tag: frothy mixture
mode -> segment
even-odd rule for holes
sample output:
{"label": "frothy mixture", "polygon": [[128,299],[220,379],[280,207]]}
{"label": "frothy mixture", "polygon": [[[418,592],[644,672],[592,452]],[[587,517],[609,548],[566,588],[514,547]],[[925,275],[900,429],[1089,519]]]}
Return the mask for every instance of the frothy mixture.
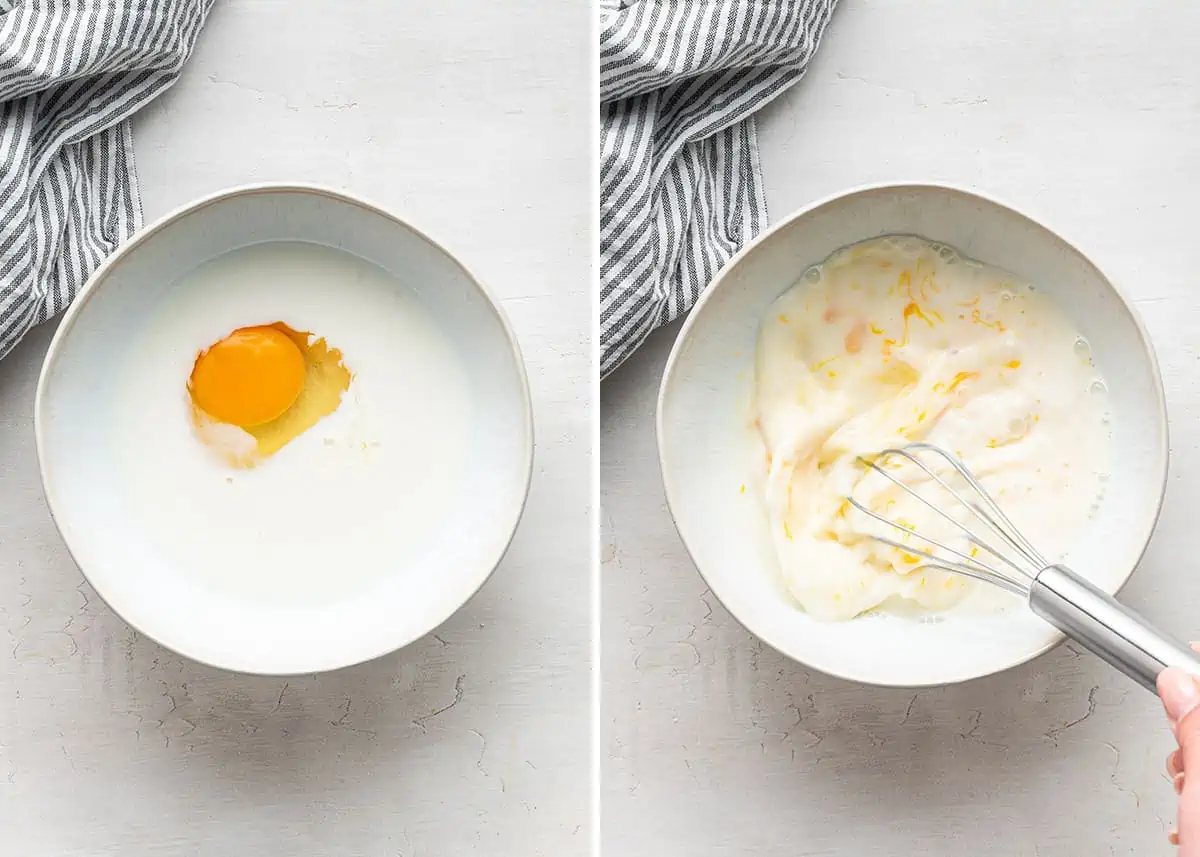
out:
{"label": "frothy mixture", "polygon": [[958,454],[1012,520],[1051,562],[1062,557],[1078,538],[1098,506],[1106,479],[1109,439],[1107,394],[1085,340],[1050,298],[1005,271],[962,257],[949,247],[910,237],[885,237],[846,248],[810,270],[773,305],[759,332],[754,410],[756,431],[762,443],[760,485],[786,587],[808,613],[819,619],[847,620],[897,597],[934,611],[970,602],[989,610],[1004,606],[1009,596],[984,584],[922,566],[920,557],[867,538],[871,521],[843,500],[850,493],[863,505],[930,536],[954,536],[951,526],[878,474],[865,470],[857,458],[922,440]]}

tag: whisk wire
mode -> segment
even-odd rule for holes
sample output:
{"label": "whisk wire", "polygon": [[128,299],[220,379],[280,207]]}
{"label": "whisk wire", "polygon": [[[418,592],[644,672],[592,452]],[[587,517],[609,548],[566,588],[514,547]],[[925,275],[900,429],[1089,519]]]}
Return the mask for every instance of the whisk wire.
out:
{"label": "whisk wire", "polygon": [[[1019,574],[1024,574],[1023,570],[976,533],[911,487],[878,465],[876,461],[890,455],[898,455],[914,463],[953,496],[966,506],[971,507],[958,493],[916,458],[905,450],[899,449],[889,449],[883,451],[875,461],[860,458],[866,465],[882,475],[902,490],[958,529],[973,543],[983,548]],[[848,498],[852,504],[878,521],[908,533],[956,554],[966,561],[985,565],[976,558],[960,552],[920,534],[898,522],[890,520],[867,509],[852,498]]]}
{"label": "whisk wire", "polygon": [[[940,447],[922,442],[909,445],[909,449],[925,450],[937,455],[947,462],[967,483],[987,506],[987,513],[974,504],[969,504],[973,511],[987,521],[992,528],[1022,554],[1039,571],[1048,564],[1033,545],[1016,527],[974,475],[959,459]],[[925,465],[909,456],[924,471],[933,475]],[[939,477],[939,482],[957,496]],[[999,519],[1003,526],[998,526],[992,517]]]}
{"label": "whisk wire", "polygon": [[[881,535],[872,535],[877,541],[925,559],[922,567],[952,572],[997,585],[1016,594],[1026,593],[1034,578],[1047,564],[1038,551],[1020,532],[970,471],[957,458],[941,448],[927,443],[914,443],[902,448],[885,449],[870,460],[860,457],[861,461],[963,533],[969,542],[994,557],[996,562],[982,560],[975,549],[968,554],[867,508],[852,496],[846,498],[856,509],[878,522],[905,533],[939,549],[955,559],[938,555]],[[996,537],[1010,548],[1008,553],[891,473],[879,463],[892,456],[899,456],[912,463],[965,508]],[[965,482],[978,499],[968,499],[919,458],[918,452],[929,452],[942,458]]]}
{"label": "whisk wire", "polygon": [[1020,595],[1024,590],[1020,584],[1012,580],[1002,571],[938,541],[921,535],[914,530],[902,526],[871,511],[852,499],[851,503],[858,509],[881,523],[898,528],[961,558],[964,562],[954,562],[907,544],[882,536],[872,536],[876,541],[928,560],[923,566],[961,574],[979,580],[995,584]]}

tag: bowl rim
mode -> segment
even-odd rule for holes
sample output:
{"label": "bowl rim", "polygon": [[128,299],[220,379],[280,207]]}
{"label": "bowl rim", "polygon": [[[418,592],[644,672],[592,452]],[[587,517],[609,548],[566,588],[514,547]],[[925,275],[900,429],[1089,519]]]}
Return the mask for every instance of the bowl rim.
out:
{"label": "bowl rim", "polygon": [[[63,313],[43,359],[34,396],[34,439],[43,493],[52,520],[76,568],[100,600],[128,626],[165,649],[191,661],[223,671],[247,675],[286,677],[330,672],[362,664],[392,654],[433,633],[479,593],[502,562],[512,544],[526,509],[532,480],[535,448],[535,426],[527,368],[518,339],[509,319],[495,293],[470,268],[440,242],[385,207],[359,195],[317,183],[293,181],[266,181],[230,186],[179,205],[141,228],[100,263]],[[165,228],[191,214],[238,197],[262,194],[283,194],[288,193],[319,196],[360,208],[407,230],[434,248],[462,273],[484,299],[502,328],[519,380],[524,440],[521,451],[521,470],[524,474],[518,496],[513,498],[514,515],[510,532],[464,601],[439,617],[423,632],[392,641],[366,654],[348,659],[330,659],[312,668],[275,670],[268,665],[239,663],[236,658],[222,664],[215,658],[198,657],[167,644],[135,625],[94,585],[74,547],[74,530],[61,509],[48,470],[44,409],[48,378],[57,364],[60,351],[84,308],[118,264]]]}
{"label": "bowl rim", "polygon": [[1126,585],[1142,562],[1160,518],[1168,482],[1170,457],[1168,415],[1161,368],[1151,339],[1140,314],[1123,289],[1088,255],[1062,233],[1022,210],[990,194],[951,183],[897,180],[863,184],[831,193],[810,202],[780,219],[741,248],[718,272],[687,315],[676,337],[664,368],[656,404],[655,424],[656,446],[668,513],[692,563],[714,597],[746,631],[785,657],[803,667],[842,680],[868,686],[915,689],[953,685],[997,675],[1039,658],[1065,641],[1065,635],[1056,629],[1048,642],[1034,651],[1016,656],[1008,662],[984,672],[966,670],[936,681],[883,681],[848,674],[813,664],[783,649],[773,641],[763,637],[723,601],[699,563],[678,518],[672,501],[673,491],[664,442],[664,405],[669,395],[677,363],[699,314],[735,268],[769,238],[825,206],[854,197],[877,193],[929,192],[955,194],[991,205],[1044,231],[1074,252],[1108,284],[1131,318],[1154,379],[1154,394],[1161,452],[1156,469],[1158,491],[1143,520],[1144,533],[1136,560],[1109,594],[1116,596]]}

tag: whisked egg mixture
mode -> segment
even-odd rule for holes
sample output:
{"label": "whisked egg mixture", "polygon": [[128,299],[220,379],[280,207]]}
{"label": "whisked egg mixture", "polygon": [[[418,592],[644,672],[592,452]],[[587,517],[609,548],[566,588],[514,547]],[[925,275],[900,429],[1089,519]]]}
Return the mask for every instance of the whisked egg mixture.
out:
{"label": "whisked egg mixture", "polygon": [[[919,567],[923,560],[914,553],[886,546],[866,536],[877,531],[936,554],[933,546],[884,527],[848,505],[845,495],[912,529],[975,554],[979,551],[942,519],[881,476],[864,468],[858,458],[917,441],[934,443],[961,457],[1021,531],[1053,562],[1072,547],[1098,508],[1107,477],[1110,436],[1107,392],[1084,338],[1049,297],[1004,271],[964,257],[951,248],[918,238],[891,236],[848,247],[811,269],[771,307],[759,333],[753,416],[759,463],[750,483],[763,499],[786,588],[807,613],[822,620],[847,620],[878,607],[912,604],[930,611],[970,605],[991,612],[1014,602],[1007,593],[953,574]],[[945,508],[954,508],[949,498],[908,466],[896,475]]]}
{"label": "whisked egg mixture", "polygon": [[113,436],[125,479],[119,487],[172,567],[243,598],[319,603],[355,590],[373,577],[395,570],[421,551],[462,497],[472,418],[467,377],[456,349],[417,297],[380,269],[350,254],[313,244],[282,242],[250,246],[204,264],[170,288],[129,349],[118,383]]}

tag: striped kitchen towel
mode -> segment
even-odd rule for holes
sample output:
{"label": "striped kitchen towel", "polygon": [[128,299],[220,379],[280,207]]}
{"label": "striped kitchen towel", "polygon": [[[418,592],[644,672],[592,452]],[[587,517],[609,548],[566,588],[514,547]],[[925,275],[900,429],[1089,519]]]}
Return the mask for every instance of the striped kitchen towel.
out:
{"label": "striped kitchen towel", "polygon": [[49,319],[66,307],[100,262],[141,225],[142,212],[136,182],[129,117],[175,82],[214,0],[0,0],[0,358],[6,355],[32,326]]}
{"label": "striped kitchen towel", "polygon": [[837,0],[601,0],[600,53],[600,281],[601,377],[607,376],[657,328],[687,311],[720,268],[765,225],[767,212],[762,188],[753,114],[805,74]]}

